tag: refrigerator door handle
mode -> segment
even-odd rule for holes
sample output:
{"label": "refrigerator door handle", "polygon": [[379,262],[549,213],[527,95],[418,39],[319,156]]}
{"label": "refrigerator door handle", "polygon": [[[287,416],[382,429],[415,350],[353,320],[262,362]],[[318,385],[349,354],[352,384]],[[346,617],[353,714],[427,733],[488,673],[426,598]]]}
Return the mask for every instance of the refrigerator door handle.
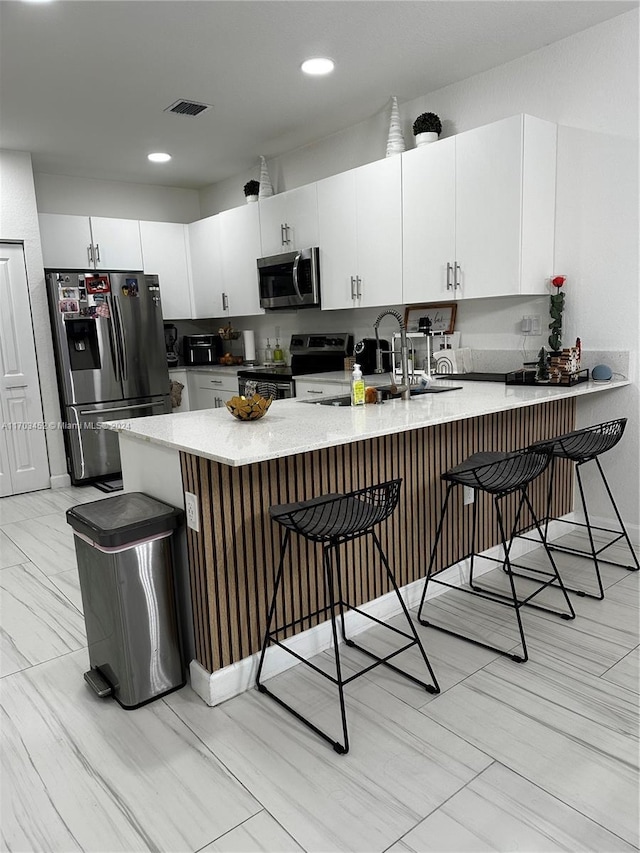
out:
{"label": "refrigerator door handle", "polygon": [[119,349],[121,356],[121,376],[122,380],[127,380],[128,378],[126,345],[120,309],[117,295],[112,298],[113,304],[116,329],[116,333],[119,341]]}
{"label": "refrigerator door handle", "polygon": [[[83,445],[82,440],[78,440],[77,448],[79,454],[80,470],[80,480],[86,476],[86,466]],[[76,434],[80,439],[81,435],[81,430],[79,418],[79,410],[74,406],[70,406],[70,410],[75,420]]]}
{"label": "refrigerator door handle", "polygon": [[110,414],[115,412],[130,411],[149,408],[160,407],[165,407],[165,401],[157,401],[159,402],[154,402],[121,406],[105,409],[86,409],[80,410],[79,414],[84,416],[87,415],[101,415]]}
{"label": "refrigerator door handle", "polygon": [[112,350],[111,355],[113,365],[116,378],[119,382],[121,380],[120,357],[120,352],[117,337],[117,332],[114,323],[113,299],[109,296],[107,298],[107,304],[109,309],[108,330],[109,338]]}

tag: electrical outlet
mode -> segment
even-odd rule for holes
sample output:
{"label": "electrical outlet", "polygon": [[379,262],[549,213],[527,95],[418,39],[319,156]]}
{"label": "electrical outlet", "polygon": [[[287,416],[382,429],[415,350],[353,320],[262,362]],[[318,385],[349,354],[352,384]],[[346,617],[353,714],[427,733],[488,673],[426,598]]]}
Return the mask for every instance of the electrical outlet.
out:
{"label": "electrical outlet", "polygon": [[463,505],[468,505],[473,503],[475,499],[475,492],[473,488],[467,486],[463,486]]}
{"label": "electrical outlet", "polygon": [[187,526],[196,532],[200,532],[199,508],[198,503],[198,499],[196,495],[190,492],[184,492],[185,502],[185,507]]}
{"label": "electrical outlet", "polygon": [[521,333],[526,336],[537,335],[541,335],[541,326],[540,315],[523,315],[521,322]]}

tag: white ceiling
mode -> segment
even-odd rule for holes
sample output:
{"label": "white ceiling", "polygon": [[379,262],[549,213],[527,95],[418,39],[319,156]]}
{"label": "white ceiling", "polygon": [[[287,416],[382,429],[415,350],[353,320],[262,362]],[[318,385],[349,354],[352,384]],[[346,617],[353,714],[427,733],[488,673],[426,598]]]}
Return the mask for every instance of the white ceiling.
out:
{"label": "white ceiling", "polygon": [[[395,94],[401,103],[506,62],[636,7],[639,3],[614,0],[385,0],[85,0],[65,0],[43,5],[4,0],[0,4],[0,147],[32,152],[35,171],[199,189],[254,167],[260,154],[275,156],[329,135],[388,108],[389,96]],[[298,71],[302,59],[325,54],[336,60],[336,70],[327,78],[308,78]],[[162,111],[181,97],[212,104],[215,108],[196,118],[171,115]],[[157,150],[170,152],[174,159],[165,167],[148,163],[145,154]]]}

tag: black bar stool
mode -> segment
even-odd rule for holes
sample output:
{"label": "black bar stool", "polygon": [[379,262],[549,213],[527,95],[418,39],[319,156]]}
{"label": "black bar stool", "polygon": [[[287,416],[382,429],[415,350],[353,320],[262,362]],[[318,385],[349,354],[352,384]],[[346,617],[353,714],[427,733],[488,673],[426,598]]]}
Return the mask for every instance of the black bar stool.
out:
{"label": "black bar stool", "polygon": [[[439,686],[374,528],[388,518],[394,511],[399,501],[401,478],[344,494],[331,494],[303,502],[271,506],[270,513],[272,519],[284,528],[281,546],[281,552],[256,679],[256,686],[333,746],[337,753],[346,754],[349,748],[344,692],[345,685],[381,664],[403,675],[431,693],[439,693]],[[267,648],[273,642],[338,686],[343,733],[343,743],[338,742],[269,690],[260,680]],[[366,535],[371,536],[410,628],[410,634],[388,625],[345,601],[343,597],[339,549],[340,545]],[[322,544],[327,606],[286,624],[272,628],[277,599],[283,575],[286,552],[292,532]],[[336,669],[336,677],[324,672],[314,664],[302,657],[278,640],[279,633],[311,617],[329,611],[331,619]],[[344,609],[352,609],[410,641],[384,657],[380,657],[346,637]],[[338,614],[342,638],[347,645],[357,648],[376,662],[346,678],[342,675],[337,628]],[[426,684],[388,661],[414,645],[418,647],[433,683]]]}
{"label": "black bar stool", "polygon": [[[540,528],[540,524],[528,496],[528,485],[546,469],[550,461],[549,453],[528,448],[513,453],[483,452],[474,454],[460,464],[441,475],[441,479],[448,483],[418,613],[420,623],[505,655],[518,662],[529,660],[520,610],[524,605],[569,619],[575,618],[575,613]],[[430,622],[422,617],[429,583],[435,583],[509,607],[515,611],[522,649],[521,656]],[[459,559],[470,559],[469,588],[457,586],[438,577],[448,566],[433,572],[436,556],[451,493],[456,486],[466,486],[474,490],[471,544],[471,552]],[[487,492],[493,496],[504,557],[500,559],[482,555],[482,558],[501,564],[509,579],[510,595],[481,587],[474,579],[476,548],[478,492]],[[522,511],[525,506],[529,509],[533,523],[537,529],[552,568],[551,577],[522,599],[517,597],[513,568],[518,566],[510,560],[510,552],[519,524]],[[555,583],[560,588],[569,612],[559,611],[531,602],[535,596]],[[500,501],[518,491],[520,496],[514,521],[508,540]]]}
{"label": "black bar stool", "polygon": [[[598,457],[614,447],[621,439],[627,422],[627,418],[621,418],[568,433],[549,440],[536,443],[533,448],[551,454],[551,462],[546,517],[544,521],[544,536],[547,540],[549,521],[554,520],[562,523],[586,528],[588,532],[590,551],[554,543],[547,543],[551,550],[592,558],[598,587],[597,595],[580,589],[566,588],[571,592],[600,600],[604,599],[604,593],[599,564],[603,563],[635,571],[640,569],[638,558],[634,550]],[[575,462],[575,470],[585,519],[585,523],[551,518],[555,466],[558,459],[565,459]],[[591,524],[581,474],[581,467],[591,460],[595,462],[621,529],[598,527]],[[600,554],[620,540],[625,539],[634,564],[628,565],[610,560],[600,558]],[[593,536],[594,531],[617,534],[612,540],[597,548]]]}

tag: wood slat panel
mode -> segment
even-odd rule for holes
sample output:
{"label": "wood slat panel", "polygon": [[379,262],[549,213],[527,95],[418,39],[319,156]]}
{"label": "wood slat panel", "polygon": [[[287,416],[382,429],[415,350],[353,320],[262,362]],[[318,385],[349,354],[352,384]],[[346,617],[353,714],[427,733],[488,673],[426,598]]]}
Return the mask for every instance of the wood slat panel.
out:
{"label": "wood slat panel", "polygon": [[[333,492],[344,492],[399,477],[403,478],[399,509],[377,532],[400,587],[425,576],[445,493],[440,474],[480,450],[514,450],[575,428],[575,400],[567,399],[335,447],[240,468],[233,468],[180,453],[184,488],[198,496],[202,514],[200,533],[187,531],[190,576],[197,660],[211,672],[260,651],[280,553],[281,529],[270,521],[269,507]],[[275,612],[279,623],[303,620],[281,636],[287,636],[315,625],[326,617],[308,615],[325,605],[325,586],[321,547],[293,535],[285,567],[284,594]],[[369,536],[343,546],[341,556],[345,598],[356,607],[390,591],[381,562]],[[453,491],[448,518],[436,559],[436,569],[456,562],[470,551],[472,506],[464,506],[461,488]],[[556,469],[552,515],[562,516],[573,508],[573,473],[571,464],[561,460]],[[498,535],[492,498],[479,492],[477,547],[480,552],[498,544]],[[532,484],[530,496],[538,516],[544,516],[549,472]],[[505,523],[512,524],[516,501],[509,499],[505,508]],[[528,513],[523,514],[522,525],[532,524]]]}

